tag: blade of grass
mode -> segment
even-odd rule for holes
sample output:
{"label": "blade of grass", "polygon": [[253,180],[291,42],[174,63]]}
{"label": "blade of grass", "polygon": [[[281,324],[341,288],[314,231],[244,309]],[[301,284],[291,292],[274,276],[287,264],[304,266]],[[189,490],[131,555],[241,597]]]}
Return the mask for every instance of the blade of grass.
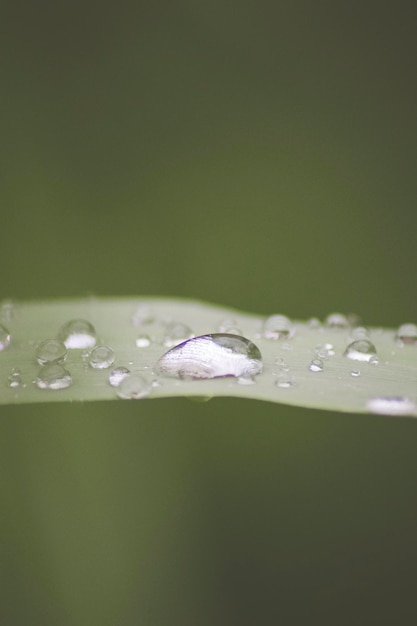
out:
{"label": "blade of grass", "polygon": [[[138,297],[134,298],[96,298],[3,304],[0,310],[1,322],[10,332],[12,339],[8,348],[0,351],[0,404],[66,401],[107,400],[117,398],[116,391],[107,380],[112,368],[99,370],[89,366],[81,350],[69,350],[65,367],[72,376],[73,384],[64,390],[40,390],[34,382],[41,368],[35,357],[36,349],[41,341],[57,337],[60,328],[71,319],[86,319],[95,326],[99,343],[110,346],[115,354],[114,366],[124,366],[146,378],[151,386],[156,377],[153,369],[160,356],[168,349],[164,344],[167,323],[178,322],[188,325],[195,336],[219,331],[226,319],[258,346],[263,356],[264,368],[253,384],[243,385],[235,378],[230,377],[207,380],[182,380],[159,377],[148,397],[156,398],[180,396],[197,397],[233,396],[343,412],[375,412],[387,414],[417,416],[417,345],[399,346],[395,339],[395,330],[374,328],[369,330],[369,338],[376,346],[379,361],[377,365],[348,359],[344,354],[346,347],[352,339],[351,328],[334,328],[293,320],[291,338],[275,340],[263,337],[264,317],[206,303],[175,298]],[[334,355],[324,355],[322,371],[311,371],[308,366],[317,355],[317,346],[332,344]],[[22,385],[10,388],[8,380],[13,368],[19,368]],[[150,336],[150,345],[138,348],[135,341],[142,335]]]}

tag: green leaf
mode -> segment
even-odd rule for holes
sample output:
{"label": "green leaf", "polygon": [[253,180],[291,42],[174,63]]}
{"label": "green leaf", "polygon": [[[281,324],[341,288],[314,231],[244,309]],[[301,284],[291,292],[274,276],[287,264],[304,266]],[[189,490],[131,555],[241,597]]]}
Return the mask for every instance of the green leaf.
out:
{"label": "green leaf", "polygon": [[[40,302],[4,303],[0,309],[1,324],[10,332],[11,341],[8,347],[0,351],[0,404],[62,401],[117,400],[116,388],[108,383],[109,374],[114,367],[123,366],[147,380],[150,398],[181,396],[204,399],[216,396],[235,396],[321,409],[348,412],[374,412],[384,414],[417,416],[417,344],[398,342],[395,329],[368,328],[367,337],[376,347],[377,363],[350,359],[345,354],[347,346],[357,337],[351,325],[334,327],[314,321],[306,322],[291,321],[289,333],[283,332],[278,339],[266,338],[264,330],[265,317],[246,313],[206,303],[172,298],[141,297],[137,298],[94,298]],[[159,359],[170,347],[164,344],[168,324],[176,322],[189,326],[194,336],[220,332],[238,332],[258,346],[263,358],[263,371],[250,381],[229,376],[207,380],[188,380],[157,375],[154,368]],[[111,346],[115,356],[114,366],[104,369],[94,369],[88,362],[88,353],[80,349],[69,349],[64,366],[72,378],[72,385],[62,389],[40,389],[35,381],[46,369],[37,362],[36,351],[42,341],[59,337],[61,327],[72,319],[85,319],[93,325],[97,334],[97,344]],[[311,366],[312,359],[320,359],[321,363]]]}

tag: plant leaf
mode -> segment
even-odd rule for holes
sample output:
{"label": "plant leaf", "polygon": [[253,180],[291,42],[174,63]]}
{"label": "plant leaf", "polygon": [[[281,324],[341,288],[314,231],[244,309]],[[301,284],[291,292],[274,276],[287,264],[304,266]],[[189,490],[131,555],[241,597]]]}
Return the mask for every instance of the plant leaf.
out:
{"label": "plant leaf", "polygon": [[[417,345],[402,345],[396,339],[396,330],[369,328],[367,337],[376,347],[378,364],[345,357],[346,348],[355,338],[353,327],[334,327],[320,323],[292,321],[288,336],[283,330],[279,339],[265,338],[265,317],[202,302],[170,298],[141,297],[137,298],[91,298],[76,300],[6,303],[0,307],[0,323],[10,331],[12,339],[9,347],[0,351],[0,404],[63,401],[107,400],[117,398],[116,389],[108,383],[109,372],[116,366],[123,366],[145,378],[150,386],[149,398],[182,396],[205,398],[217,396],[236,396],[313,408],[347,412],[374,412],[384,414],[417,416]],[[186,324],[195,336],[219,332],[238,332],[258,346],[263,356],[264,371],[255,377],[253,384],[244,384],[235,377],[226,377],[207,380],[186,380],[157,376],[154,371],[157,361],[169,348],[163,343],[171,323]],[[61,327],[72,319],[86,319],[95,327],[99,344],[110,346],[115,354],[114,366],[104,369],[95,369],[88,364],[88,357],[83,350],[70,349],[64,366],[73,378],[71,386],[59,390],[41,389],[34,383],[43,367],[36,361],[36,349],[43,340],[57,338]],[[314,365],[310,365],[314,358],[322,361]],[[16,385],[11,386],[14,371]]]}

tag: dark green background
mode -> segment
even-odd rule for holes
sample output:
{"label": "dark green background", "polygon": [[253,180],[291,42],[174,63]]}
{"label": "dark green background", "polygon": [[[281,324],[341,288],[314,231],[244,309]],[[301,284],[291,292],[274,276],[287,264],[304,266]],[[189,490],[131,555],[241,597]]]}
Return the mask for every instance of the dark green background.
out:
{"label": "dark green background", "polygon": [[[283,313],[296,318],[322,317],[335,310],[359,313],[367,325],[391,325],[416,320],[416,37],[412,3],[182,1],[178,2],[13,2],[1,16],[0,202],[1,206],[0,297],[22,299],[88,295],[151,294],[193,297],[265,314]],[[1,413],[1,603],[5,625],[128,626],[279,624],[414,624],[417,617],[414,596],[417,571],[416,426],[412,420],[322,413],[257,402],[218,399],[202,406],[181,400],[2,408]]]}

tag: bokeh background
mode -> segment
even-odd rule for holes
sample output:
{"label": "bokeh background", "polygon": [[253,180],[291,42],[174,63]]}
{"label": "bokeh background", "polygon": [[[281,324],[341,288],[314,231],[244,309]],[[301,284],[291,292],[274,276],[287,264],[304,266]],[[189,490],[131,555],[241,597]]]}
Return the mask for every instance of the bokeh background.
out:
{"label": "bokeh background", "polygon": [[[197,298],[263,314],[282,313],[300,319],[341,311],[359,313],[365,324],[391,326],[416,320],[416,147],[415,8],[412,3],[202,0],[74,2],[10,2],[1,19],[0,202],[1,209],[0,298],[25,299],[94,295],[158,294]],[[4,625],[129,626],[279,624],[416,624],[417,425],[411,420],[325,413],[233,399],[217,399],[203,405],[177,400],[10,407],[0,409],[1,502],[0,609]]]}

